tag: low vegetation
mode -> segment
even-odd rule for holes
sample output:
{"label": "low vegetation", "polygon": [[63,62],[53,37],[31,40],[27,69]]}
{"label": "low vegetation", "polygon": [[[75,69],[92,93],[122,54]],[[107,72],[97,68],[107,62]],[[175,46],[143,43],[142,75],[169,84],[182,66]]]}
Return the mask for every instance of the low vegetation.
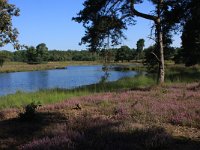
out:
{"label": "low vegetation", "polygon": [[61,61],[57,62],[50,62],[42,64],[29,64],[21,62],[7,62],[1,67],[0,68],[0,73],[16,72],[29,71],[47,70],[52,69],[63,69],[67,66],[72,65],[90,65],[99,64],[98,62],[90,61]]}
{"label": "low vegetation", "polygon": [[67,149],[82,150],[103,149],[107,150],[114,149],[136,149],[140,150],[147,149],[157,149],[184,150],[199,149],[200,143],[200,114],[199,110],[200,104],[200,89],[197,83],[189,84],[182,84],[167,85],[160,87],[153,87],[149,89],[141,90],[123,90],[115,92],[97,93],[92,95],[70,98],[55,104],[44,105],[36,109],[34,117],[31,121],[22,121],[18,115],[24,111],[19,109],[5,109],[0,112],[1,119],[0,124],[0,149],[10,149],[14,148],[26,150],[43,149]]}

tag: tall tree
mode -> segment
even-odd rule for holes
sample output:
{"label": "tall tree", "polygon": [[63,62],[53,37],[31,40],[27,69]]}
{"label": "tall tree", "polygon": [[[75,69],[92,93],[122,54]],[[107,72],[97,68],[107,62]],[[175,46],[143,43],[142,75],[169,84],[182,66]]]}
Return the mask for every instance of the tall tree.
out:
{"label": "tall tree", "polygon": [[127,46],[121,46],[121,48],[117,49],[116,56],[115,57],[115,61],[123,61],[121,62],[125,61],[123,60],[130,61],[132,56],[132,52],[130,48]]}
{"label": "tall tree", "polygon": [[[89,43],[89,47],[93,48],[95,50],[96,47],[100,47],[104,45],[105,38],[110,37],[112,45],[119,44],[121,39],[120,37],[124,38],[123,31],[127,29],[128,25],[134,25],[135,23],[134,17],[141,17],[150,20],[154,22],[155,30],[155,39],[157,48],[159,51],[159,56],[156,56],[157,60],[159,63],[159,83],[163,83],[165,75],[164,61],[163,40],[163,35],[164,27],[172,23],[166,24],[162,23],[164,22],[163,16],[164,12],[169,12],[173,10],[173,7],[181,0],[150,0],[155,7],[154,14],[148,14],[140,12],[135,8],[135,5],[143,3],[143,0],[86,0],[83,5],[84,5],[84,9],[79,12],[77,17],[72,19],[80,23],[82,22],[84,27],[86,28],[86,33],[82,40],[83,43]],[[170,30],[165,30],[166,32]]]}
{"label": "tall tree", "polygon": [[141,54],[144,48],[144,44],[145,40],[143,39],[139,39],[136,44],[137,47],[136,52],[137,53],[136,56],[137,54],[136,59],[140,59]]}
{"label": "tall tree", "polygon": [[14,47],[14,48],[18,49],[19,47],[18,41],[17,40],[18,32],[16,28],[13,28],[12,21],[12,17],[15,16],[19,16],[19,10],[15,5],[11,4],[9,4],[7,0],[0,0],[0,47],[2,47],[7,44],[10,43],[12,43]]}
{"label": "tall tree", "polygon": [[144,44],[145,40],[143,39],[139,39],[137,42],[136,47],[137,45],[137,51],[139,52],[143,51],[144,47]]}
{"label": "tall tree", "polygon": [[186,23],[184,26],[182,37],[183,54],[184,60],[186,66],[190,66],[200,63],[200,1],[198,0],[191,0],[190,4],[189,2],[188,4],[189,12],[189,16],[190,16],[187,21],[186,19]]}
{"label": "tall tree", "polygon": [[30,46],[32,47],[27,47],[26,56],[27,54],[27,63],[31,64],[38,63],[37,60],[37,52],[35,48],[36,47]]}
{"label": "tall tree", "polygon": [[48,53],[48,49],[46,45],[47,44],[42,43],[37,46],[36,47],[37,58],[37,62],[41,63],[42,62],[47,62],[49,57]]}

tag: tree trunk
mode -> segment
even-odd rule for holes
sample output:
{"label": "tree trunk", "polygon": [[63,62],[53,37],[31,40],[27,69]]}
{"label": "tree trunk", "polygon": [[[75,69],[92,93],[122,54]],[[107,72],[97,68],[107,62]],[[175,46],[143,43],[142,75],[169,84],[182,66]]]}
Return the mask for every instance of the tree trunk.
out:
{"label": "tree trunk", "polygon": [[158,2],[157,11],[158,19],[156,21],[156,27],[157,39],[157,43],[160,55],[159,58],[160,56],[159,60],[160,58],[159,67],[158,82],[159,84],[163,84],[165,79],[165,71],[164,54],[163,39],[162,27],[161,22],[161,12],[163,0],[161,0]]}
{"label": "tree trunk", "polygon": [[160,58],[159,64],[158,79],[158,83],[160,84],[164,83],[165,75],[165,70],[164,59],[164,55],[163,40],[163,35],[161,27],[160,20],[158,19],[156,27],[157,33],[157,45],[159,52],[159,60]]}

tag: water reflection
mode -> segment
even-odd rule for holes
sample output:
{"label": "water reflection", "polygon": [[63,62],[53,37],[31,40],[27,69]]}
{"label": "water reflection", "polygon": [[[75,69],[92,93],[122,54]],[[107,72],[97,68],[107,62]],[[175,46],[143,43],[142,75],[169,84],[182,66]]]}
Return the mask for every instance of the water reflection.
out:
{"label": "water reflection", "polygon": [[14,93],[17,91],[36,91],[40,89],[59,88],[71,88],[78,87],[83,85],[87,85],[97,83],[101,80],[101,77],[106,75],[106,80],[110,81],[114,81],[119,79],[123,77],[125,77],[137,75],[137,72],[132,71],[120,72],[121,71],[108,70],[105,75],[105,73],[102,69],[102,65],[97,65],[93,66],[70,66],[66,69],[58,70],[36,71],[30,72],[5,73],[0,73],[0,95],[4,95],[12,93]]}

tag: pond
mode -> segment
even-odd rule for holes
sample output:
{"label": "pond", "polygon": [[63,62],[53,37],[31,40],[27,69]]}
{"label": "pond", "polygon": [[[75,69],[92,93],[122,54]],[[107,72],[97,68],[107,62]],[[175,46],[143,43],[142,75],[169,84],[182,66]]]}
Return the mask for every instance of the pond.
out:
{"label": "pond", "polygon": [[[61,88],[65,88],[69,89],[82,86],[84,85],[88,85],[100,82],[101,78],[105,73],[102,69],[102,65],[94,65],[92,66],[69,66],[65,69],[60,69],[50,70],[40,71],[24,72],[4,73],[0,73],[0,96],[1,96],[14,93],[18,91],[32,92],[35,91],[42,89]],[[126,77],[134,76],[138,74],[137,72],[133,71],[127,71],[125,72],[121,71],[109,70],[109,76],[107,81],[115,81],[121,78]]]}

